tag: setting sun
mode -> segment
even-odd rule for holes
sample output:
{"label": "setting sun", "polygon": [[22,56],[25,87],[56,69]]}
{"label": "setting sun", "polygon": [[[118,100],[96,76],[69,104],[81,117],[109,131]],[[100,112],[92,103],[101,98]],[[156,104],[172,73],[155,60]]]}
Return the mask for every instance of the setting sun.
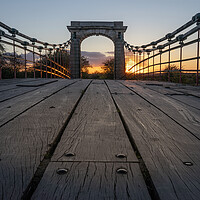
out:
{"label": "setting sun", "polygon": [[134,68],[133,68],[129,71],[130,68],[135,64],[133,60],[131,59],[127,59],[126,62],[126,67],[125,65],[126,73],[134,73]]}

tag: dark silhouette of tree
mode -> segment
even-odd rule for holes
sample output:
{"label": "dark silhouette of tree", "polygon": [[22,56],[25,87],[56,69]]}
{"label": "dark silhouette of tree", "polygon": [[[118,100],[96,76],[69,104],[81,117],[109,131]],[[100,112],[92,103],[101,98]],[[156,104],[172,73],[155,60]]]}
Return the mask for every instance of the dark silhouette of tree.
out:
{"label": "dark silhouette of tree", "polygon": [[[180,68],[174,64],[175,65],[170,65],[170,72],[172,73],[176,73],[180,71]],[[169,68],[167,65],[164,70],[164,72],[168,72]]]}
{"label": "dark silhouette of tree", "polygon": [[[164,72],[165,72],[162,78],[165,81],[169,80],[168,79],[168,71],[170,74],[170,81],[173,82],[179,83],[180,77],[180,69],[177,65],[173,64],[174,65],[170,65],[170,72],[168,66],[165,67]],[[188,73],[183,71],[181,77],[181,81],[182,83],[187,84],[195,85],[196,77],[195,73]],[[182,65],[182,70],[184,69]]]}
{"label": "dark silhouette of tree", "polygon": [[113,79],[114,77],[114,58],[111,58],[103,62],[104,66],[100,67],[104,70],[104,78],[107,79]]}
{"label": "dark silhouette of tree", "polygon": [[0,53],[1,55],[4,51],[5,53],[5,49],[4,46],[0,43]]}
{"label": "dark silhouette of tree", "polygon": [[15,58],[13,57],[13,53],[3,53],[4,56],[2,58],[2,77],[5,78],[13,78],[14,76],[14,65],[16,68],[16,74],[17,72],[19,76],[24,77],[23,75],[19,75],[19,72],[22,67],[23,67],[24,63],[22,59],[22,56],[16,54]]}
{"label": "dark silhouette of tree", "polygon": [[4,46],[0,43],[0,67],[3,67],[5,64],[6,63],[4,57],[2,56],[5,51],[5,50]]}
{"label": "dark silhouette of tree", "polygon": [[89,68],[93,68],[92,67],[90,64],[88,59],[86,58],[88,57],[82,56],[81,57],[81,77],[84,78],[89,78]]}

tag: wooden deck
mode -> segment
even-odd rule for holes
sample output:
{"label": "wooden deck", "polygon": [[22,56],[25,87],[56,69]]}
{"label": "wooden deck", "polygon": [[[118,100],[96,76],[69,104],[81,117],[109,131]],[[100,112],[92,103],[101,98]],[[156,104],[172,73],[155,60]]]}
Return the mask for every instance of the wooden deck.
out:
{"label": "wooden deck", "polygon": [[185,86],[171,83],[137,81],[87,80],[35,79],[0,80],[0,199],[47,199],[73,199],[89,200],[114,199],[123,200],[127,199],[142,200],[154,199],[169,200],[200,200],[200,87]]}

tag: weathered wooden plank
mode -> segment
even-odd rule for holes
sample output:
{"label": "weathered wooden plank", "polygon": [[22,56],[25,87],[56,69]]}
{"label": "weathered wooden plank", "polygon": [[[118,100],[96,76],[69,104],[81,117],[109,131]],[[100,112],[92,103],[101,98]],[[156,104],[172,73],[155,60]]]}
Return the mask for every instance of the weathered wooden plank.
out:
{"label": "weathered wooden plank", "polygon": [[6,79],[0,80],[0,92],[3,92],[1,91],[12,89],[17,87],[16,84],[27,82],[32,82],[37,81],[37,79],[29,78],[27,79]]}
{"label": "weathered wooden plank", "polygon": [[52,83],[58,81],[58,79],[45,79],[44,78],[31,82],[25,82],[17,84],[16,86],[21,87],[37,87]]}
{"label": "weathered wooden plank", "polygon": [[193,108],[195,108],[199,110],[200,110],[200,98],[194,97],[196,96],[182,95],[172,95],[171,98],[175,99]]}
{"label": "weathered wooden plank", "polygon": [[[180,84],[175,87],[175,86],[173,87],[171,86],[167,87],[166,84],[162,84],[161,86],[152,85],[148,83],[145,84],[140,82],[139,83],[135,82],[135,83],[148,88],[155,91],[165,95],[167,95],[172,98],[177,100],[185,104],[194,108],[200,109],[200,98],[196,96],[188,94],[190,93],[186,90],[181,92],[176,90],[180,87],[180,88],[184,88],[184,86],[180,85]],[[196,90],[197,92],[196,87],[192,87]],[[177,89],[173,89],[174,87]],[[185,85],[186,89],[187,87]],[[189,87],[189,88],[193,89],[190,87]]]}
{"label": "weathered wooden plank", "polygon": [[160,85],[162,86],[154,86],[146,84],[139,84],[142,86],[158,92],[165,95],[184,95],[182,94],[184,93],[173,90],[166,86]]}
{"label": "weathered wooden plank", "polygon": [[49,85],[44,86],[38,89],[26,94],[24,94],[13,99],[11,99],[1,103],[0,106],[0,114],[1,112],[0,119],[0,127],[11,120],[12,119],[24,112],[28,109],[37,104],[41,101],[45,100],[45,99],[63,88],[65,88],[66,87],[74,82],[74,80],[58,80],[60,81],[51,84],[51,87],[49,87]]}
{"label": "weathered wooden plank", "polygon": [[35,87],[29,88],[31,87],[26,88],[16,87],[18,88],[14,88],[10,90],[1,92],[0,95],[0,103],[1,103],[8,100],[19,96],[33,91],[39,88]]}
{"label": "weathered wooden plank", "polygon": [[[122,161],[120,160],[129,161],[138,161],[134,153],[116,109],[106,86],[103,81],[93,81],[92,83],[83,97],[67,127],[57,148],[52,159],[54,161]],[[126,158],[120,159],[115,156],[120,153],[125,154]],[[75,153],[75,156],[68,157],[64,155],[70,152]]]}
{"label": "weathered wooden plank", "polygon": [[182,103],[165,95],[161,94],[157,92],[141,86],[137,85],[131,81],[127,81],[123,82],[126,86],[131,88],[132,90],[136,92],[148,101],[150,102],[169,116],[188,130],[193,134],[200,139],[200,111],[192,107]]}
{"label": "weathered wooden plank", "polygon": [[40,80],[42,79],[35,81],[22,82],[22,83],[15,85],[18,86],[12,89],[6,90],[5,90],[1,92],[0,93],[0,103],[10,99],[13,98],[17,97],[24,94],[28,93],[37,89],[38,89],[39,86],[41,86],[52,83],[57,81],[59,80],[46,80],[48,79]]}
{"label": "weathered wooden plank", "polygon": [[[134,163],[106,163],[84,162],[52,162],[48,167],[39,185],[32,198],[33,199],[74,199],[100,200],[103,199],[124,199],[122,200],[131,199],[142,199],[146,200],[150,199],[148,192],[139,169],[138,164]],[[61,175],[57,174],[56,170],[60,168],[65,168],[69,170],[68,173]],[[120,174],[116,173],[116,170],[121,167],[127,168],[127,174]]]}
{"label": "weathered wooden plank", "polygon": [[46,99],[22,114],[4,126],[0,128],[0,138],[1,136],[0,145],[0,193],[2,199],[20,199],[24,190],[25,190],[44,155],[57,135],[69,115],[84,89],[85,89],[89,82],[90,81],[80,81],[66,88]]}
{"label": "weathered wooden plank", "polygon": [[186,95],[191,95],[196,97],[200,97],[200,88],[199,86],[195,86],[185,85],[169,82],[164,82],[152,81],[148,82],[150,81],[135,81],[135,83],[140,85],[143,86],[144,86],[144,85],[149,87],[150,86],[156,87],[154,86],[158,85],[162,86],[160,87],[166,88],[170,90],[175,92],[179,92]]}
{"label": "weathered wooden plank", "polygon": [[[199,199],[200,193],[200,159],[199,155],[200,151],[200,141],[194,137],[181,126],[168,117],[162,112],[137,95],[112,94],[119,108],[126,123],[144,161],[148,169],[152,179],[161,199],[163,200],[174,199],[180,199],[184,200],[191,199]],[[111,91],[112,91],[112,82],[106,81]],[[183,163],[191,162],[193,166],[188,166]],[[119,82],[118,87],[124,87],[124,90],[129,90],[123,86]],[[158,98],[154,95],[154,99]]]}
{"label": "weathered wooden plank", "polygon": [[32,81],[30,82],[35,81],[39,79],[30,78],[24,79],[26,78],[17,78],[15,79],[4,79],[0,80],[0,88],[1,86],[10,85],[16,85],[18,83],[27,82]]}
{"label": "weathered wooden plank", "polygon": [[185,87],[181,86],[183,87],[172,86],[171,88],[174,90],[181,92],[187,95],[187,94],[190,95],[197,97],[199,97],[200,99],[200,87],[199,86],[193,87],[195,86],[183,86]]}

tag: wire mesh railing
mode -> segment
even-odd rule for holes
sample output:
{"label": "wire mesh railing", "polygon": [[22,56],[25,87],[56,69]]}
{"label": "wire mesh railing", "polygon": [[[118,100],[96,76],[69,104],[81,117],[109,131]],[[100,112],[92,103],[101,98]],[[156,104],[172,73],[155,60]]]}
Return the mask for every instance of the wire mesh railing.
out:
{"label": "wire mesh railing", "polygon": [[61,44],[50,44],[46,42],[43,42],[35,38],[30,37],[20,32],[14,28],[12,28],[1,22],[0,23],[0,59],[0,79],[5,78],[26,78],[30,77],[37,78],[72,78],[69,69],[69,50],[67,49],[71,42],[70,40]]}
{"label": "wire mesh railing", "polygon": [[127,78],[135,79],[150,80],[167,81],[192,84],[199,85],[199,66],[200,32],[200,13],[198,13],[188,22],[173,32],[168,34],[164,37],[158,40],[145,45],[137,46],[131,45],[126,42],[125,41],[126,63],[131,60],[133,64],[126,64],[126,74]]}

